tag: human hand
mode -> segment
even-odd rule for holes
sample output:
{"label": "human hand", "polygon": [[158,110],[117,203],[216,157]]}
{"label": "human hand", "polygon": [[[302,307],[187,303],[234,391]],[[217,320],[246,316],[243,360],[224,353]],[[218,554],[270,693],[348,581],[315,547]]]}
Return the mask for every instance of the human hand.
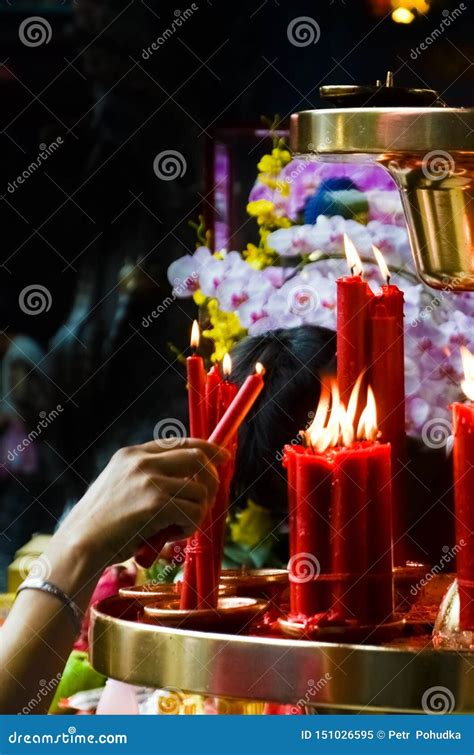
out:
{"label": "human hand", "polygon": [[62,524],[54,537],[46,555],[51,551],[54,564],[59,556],[62,561],[72,542],[74,554],[81,552],[88,560],[98,573],[110,563],[123,561],[130,557],[141,543],[171,525],[178,525],[176,540],[192,534],[202,522],[217,493],[219,479],[215,465],[227,461],[230,453],[204,440],[185,439],[179,441],[179,445],[170,448],[169,441],[155,441],[119,450]]}

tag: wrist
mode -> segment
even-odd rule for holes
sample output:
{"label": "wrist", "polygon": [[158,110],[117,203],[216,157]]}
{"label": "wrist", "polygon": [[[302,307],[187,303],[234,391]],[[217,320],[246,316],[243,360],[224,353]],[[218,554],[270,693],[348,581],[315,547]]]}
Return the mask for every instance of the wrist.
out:
{"label": "wrist", "polygon": [[63,534],[60,529],[53,537],[43,556],[44,562],[44,569],[48,572],[43,577],[50,581],[71,598],[79,607],[82,611],[86,610],[91,596],[104,568],[100,555],[92,545],[78,537]]}

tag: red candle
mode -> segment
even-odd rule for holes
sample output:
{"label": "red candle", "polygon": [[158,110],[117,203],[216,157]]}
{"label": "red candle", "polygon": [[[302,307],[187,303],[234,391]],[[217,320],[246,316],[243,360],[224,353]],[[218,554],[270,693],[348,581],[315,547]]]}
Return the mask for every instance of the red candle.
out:
{"label": "red candle", "polygon": [[456,557],[458,586],[460,603],[460,630],[474,631],[474,402],[474,356],[463,346],[461,350],[465,375],[462,387],[466,395],[471,400],[467,403],[456,403],[452,404],[454,442],[453,451],[455,506],[456,542],[458,549]]}
{"label": "red candle", "polygon": [[264,367],[258,362],[255,368],[255,373],[247,377],[230,405],[209,438],[209,441],[221,446],[226,447],[235,435],[264,387]]}
{"label": "red candle", "polygon": [[367,365],[368,357],[367,325],[368,305],[374,295],[368,285],[362,278],[362,264],[352,241],[344,234],[344,243],[347,260],[353,276],[346,276],[337,280],[337,380],[342,401],[347,404],[355,384],[360,375],[364,373]]}
{"label": "red candle", "polygon": [[219,418],[219,412],[218,408],[219,402],[219,391],[221,383],[221,377],[218,365],[214,365],[207,374],[206,389],[206,402],[207,424],[207,431],[206,438],[210,435],[215,427]]}
{"label": "red candle", "polygon": [[404,357],[404,331],[403,314],[404,296],[397,286],[390,284],[390,273],[381,253],[374,245],[373,251],[387,285],[382,285],[382,292],[371,301],[368,327],[370,350],[368,369],[368,379],[377,397],[377,415],[380,432],[380,441],[391,443],[393,514],[394,557],[396,565],[405,565],[407,559],[416,560],[416,553],[409,553],[406,532],[408,525],[406,518],[406,483],[405,476],[406,454],[405,413]]}
{"label": "red candle", "polygon": [[368,610],[368,624],[378,624],[391,619],[394,606],[393,583],[393,566],[394,554],[392,530],[392,499],[391,449],[389,444],[375,443],[369,448],[368,465],[368,479],[369,483],[367,515],[369,527],[368,534],[369,593]]}
{"label": "red candle", "polygon": [[[198,438],[207,438],[207,425],[205,399],[206,401],[206,375],[202,357],[195,353],[186,359],[188,387],[188,398],[190,433],[191,437]],[[135,558],[138,565],[144,568],[150,568],[158,557],[160,553],[170,536],[176,534],[175,528],[166,528],[144,544],[136,551]],[[191,346],[195,351],[199,345],[200,335],[198,323],[194,320],[191,333]],[[189,573],[189,585],[193,580]],[[188,565],[189,570],[192,567]]]}
{"label": "red candle", "polygon": [[329,583],[323,580],[331,571],[330,548],[330,516],[332,473],[332,464],[330,458],[323,454],[316,454],[299,447],[285,446],[285,455],[288,477],[290,520],[290,558],[288,566],[289,570],[291,611],[292,616],[304,619],[316,613],[330,609],[330,598]]}
{"label": "red candle", "polygon": [[[188,399],[190,430],[191,437],[198,438],[206,438],[207,434],[206,407],[206,374],[202,357],[194,353],[186,359],[188,387]],[[200,337],[199,327],[197,321],[194,321],[191,336],[191,345],[194,350],[198,349]]]}
{"label": "red candle", "polygon": [[[231,438],[229,446],[232,456],[228,463],[220,466],[218,470],[220,482],[219,489],[213,509],[212,537],[214,550],[214,565],[216,576],[216,585],[220,581],[221,563],[224,543],[225,529],[229,500],[231,484],[235,468],[235,457],[237,449],[237,434]],[[231,371],[230,357],[226,354],[223,361],[223,370],[225,378],[219,386],[218,407],[218,420],[220,420],[237,395],[237,386],[228,379]]]}
{"label": "red candle", "polygon": [[[297,619],[317,617],[318,621],[356,622],[362,625],[381,622],[390,618],[392,609],[391,536],[391,496],[390,479],[390,445],[374,442],[377,434],[374,396],[369,387],[366,404],[357,427],[359,437],[368,439],[354,443],[355,428],[356,396],[351,397],[347,411],[340,403],[337,387],[333,384],[331,412],[328,419],[328,393],[324,386],[314,422],[305,435],[308,447],[296,452],[287,446],[285,454],[295,456],[294,468],[296,495],[296,531],[290,538],[294,550],[290,579],[292,617]],[[304,562],[313,570],[313,580],[304,579],[303,567]],[[301,562],[300,575],[293,573],[299,558]],[[374,583],[380,594],[373,597],[371,588]]]}
{"label": "red candle", "polygon": [[[230,487],[234,469],[234,457],[230,461],[218,469],[220,482],[215,502],[204,523],[192,540],[193,545],[188,548],[185,565],[180,607],[187,609],[216,607],[218,597],[218,584],[220,573],[226,516],[228,507]],[[221,379],[220,373],[217,367],[210,371],[210,388],[207,392],[208,424],[210,413],[216,423],[221,419],[237,397],[237,387],[227,379],[231,370],[230,356],[226,355],[223,365],[225,380]],[[226,443],[235,453],[236,429]],[[212,441],[212,433],[209,440],[223,446],[219,439]],[[247,413],[241,415],[243,420]]]}
{"label": "red candle", "polygon": [[[218,470],[220,482],[215,502],[200,530],[196,534],[197,548],[195,552],[196,556],[197,608],[215,607],[217,603],[225,525],[229,500],[230,486],[234,468],[234,462],[233,457],[226,465],[220,465]],[[235,397],[238,388],[228,378],[231,371],[231,359],[226,353],[222,366],[225,379],[222,380],[218,368],[214,367],[210,372],[214,385],[213,395],[207,394],[211,400],[207,402],[212,412],[213,422],[213,429]],[[210,426],[210,416],[208,420]]]}

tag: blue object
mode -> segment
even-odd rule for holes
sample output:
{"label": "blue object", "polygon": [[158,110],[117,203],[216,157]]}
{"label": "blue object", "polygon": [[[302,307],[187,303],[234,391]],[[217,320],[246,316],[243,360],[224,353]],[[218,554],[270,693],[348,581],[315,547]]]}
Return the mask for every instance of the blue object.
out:
{"label": "blue object", "polygon": [[369,208],[368,201],[365,195],[350,178],[343,177],[339,178],[332,178],[322,181],[316,193],[307,200],[303,213],[304,224],[314,224],[319,215],[333,216],[338,215],[346,219],[360,219],[362,215],[367,215]]}

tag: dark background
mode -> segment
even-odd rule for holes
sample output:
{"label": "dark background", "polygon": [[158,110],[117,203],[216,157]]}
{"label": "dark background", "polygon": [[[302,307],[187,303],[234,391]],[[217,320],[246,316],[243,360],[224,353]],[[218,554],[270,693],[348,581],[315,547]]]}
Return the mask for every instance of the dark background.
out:
{"label": "dark background", "polygon": [[[5,350],[17,332],[33,336],[47,352],[38,368],[45,386],[37,409],[60,403],[65,409],[46,439],[53,462],[46,464],[35,488],[31,483],[5,516],[7,520],[32,502],[27,529],[44,527],[44,516],[54,522],[66,500],[75,500],[117,447],[149,438],[160,418],[184,418],[184,371],[167,344],[185,347],[193,308],[176,304],[145,332],[140,320],[170,294],[165,272],[170,261],[195,247],[195,236],[189,224],[210,201],[205,197],[205,156],[216,127],[258,124],[261,117],[279,114],[283,126],[292,111],[319,107],[318,87],[330,83],[373,82],[393,69],[398,84],[436,88],[449,105],[473,103],[472,6],[429,48],[415,60],[409,55],[459,2],[432,2],[430,13],[409,25],[394,24],[383,1],[344,0],[301,2],[278,0],[199,0],[197,9],[176,34],[145,61],[141,54],[189,5],[147,0],[90,0],[25,4],[2,1],[0,15],[0,140],[1,204],[0,326]],[[153,171],[153,158],[165,148],[180,151],[188,162],[185,176],[172,182],[159,181]],[[27,48],[17,37],[21,20],[34,14],[48,19],[54,33],[48,45]],[[301,15],[316,19],[322,32],[318,44],[297,48],[287,40],[288,22]],[[37,317],[22,313],[18,303],[19,293],[30,284],[44,285],[51,293],[52,308]],[[38,155],[41,145],[60,138],[65,142],[47,162],[13,193],[6,188]],[[5,513],[11,490],[0,502]]]}

